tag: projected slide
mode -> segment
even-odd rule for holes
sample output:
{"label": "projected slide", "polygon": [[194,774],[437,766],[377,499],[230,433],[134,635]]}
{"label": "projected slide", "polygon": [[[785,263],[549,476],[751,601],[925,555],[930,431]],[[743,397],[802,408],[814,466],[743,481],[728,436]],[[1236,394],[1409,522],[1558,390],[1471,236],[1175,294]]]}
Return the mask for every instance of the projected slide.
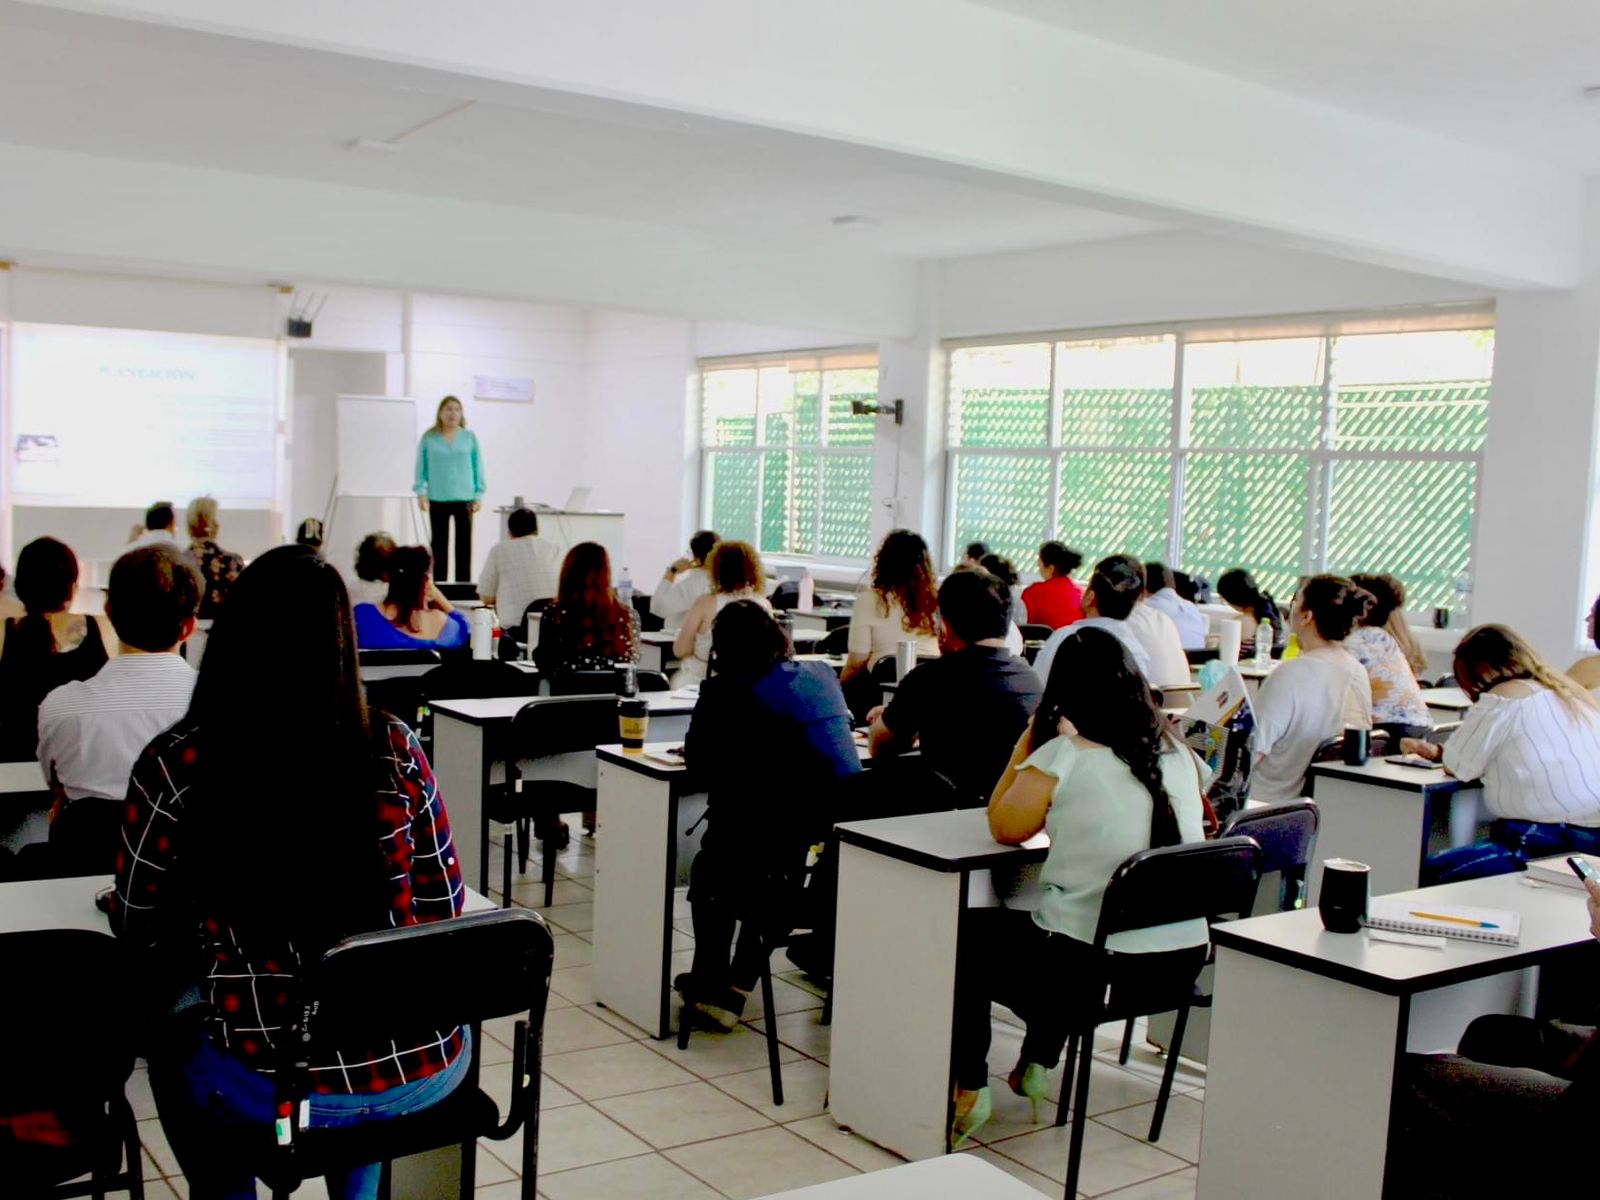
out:
{"label": "projected slide", "polygon": [[10,460],[14,502],[26,505],[142,508],[156,498],[182,502],[209,493],[231,508],[269,508],[273,494],[276,349],[268,340],[107,329],[18,324],[15,328]]}

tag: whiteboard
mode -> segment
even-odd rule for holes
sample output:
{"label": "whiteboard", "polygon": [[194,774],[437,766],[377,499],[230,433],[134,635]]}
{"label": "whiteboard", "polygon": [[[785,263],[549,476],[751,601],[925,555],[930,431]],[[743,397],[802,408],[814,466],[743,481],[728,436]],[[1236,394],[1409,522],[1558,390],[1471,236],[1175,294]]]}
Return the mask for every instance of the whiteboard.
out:
{"label": "whiteboard", "polygon": [[419,437],[415,403],[411,398],[341,395],[336,397],[337,421],[337,492],[341,495],[394,497],[414,494],[415,462]]}

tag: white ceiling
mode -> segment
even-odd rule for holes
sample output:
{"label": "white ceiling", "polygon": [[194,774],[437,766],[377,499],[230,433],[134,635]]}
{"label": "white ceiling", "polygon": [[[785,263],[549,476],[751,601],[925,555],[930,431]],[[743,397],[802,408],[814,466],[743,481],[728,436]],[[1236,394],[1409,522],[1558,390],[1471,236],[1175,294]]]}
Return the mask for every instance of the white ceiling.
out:
{"label": "white ceiling", "polygon": [[1600,84],[1600,3],[1591,0],[1188,0],[972,0],[979,4],[1039,19],[1115,43],[1203,66],[1279,90],[1402,124],[1600,174],[1600,99],[1585,100],[1583,88]]}
{"label": "white ceiling", "polygon": [[[874,254],[937,258],[1103,239],[1162,228],[1152,222],[1063,203],[1025,185],[817,139],[404,68],[381,68],[323,54],[103,20],[82,19],[0,2],[0,140],[123,158],[160,161],[591,215],[669,226],[855,247]],[[351,150],[356,138],[389,139],[472,98],[479,98],[464,111],[406,138],[399,153]],[[867,220],[838,228],[830,219],[847,213]]]}

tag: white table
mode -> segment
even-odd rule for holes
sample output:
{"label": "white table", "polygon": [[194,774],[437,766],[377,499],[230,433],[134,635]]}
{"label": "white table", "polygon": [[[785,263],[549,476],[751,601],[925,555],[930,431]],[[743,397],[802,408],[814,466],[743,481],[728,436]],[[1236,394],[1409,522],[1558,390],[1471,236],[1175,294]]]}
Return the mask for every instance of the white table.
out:
{"label": "white table", "polygon": [[663,630],[640,634],[639,639],[639,664],[640,669],[669,673],[676,665],[678,661],[673,648],[676,631]]}
{"label": "white table", "polygon": [[770,1195],[766,1200],[1039,1200],[1039,1192],[992,1164],[968,1153],[888,1168],[874,1172]]}
{"label": "white table", "polygon": [[998,845],[989,834],[985,810],[970,809],[841,824],[837,827],[840,849],[829,1106],[836,1122],[909,1159],[927,1159],[947,1153],[956,976],[964,911],[997,903],[997,891],[1011,893],[1024,865],[1041,862],[1046,850]]}
{"label": "white table", "polygon": [[[464,880],[481,891],[488,891],[488,852],[489,824],[483,798],[497,775],[503,781],[503,741],[514,717],[525,705],[550,701],[552,696],[442,700],[432,703],[434,730],[432,767],[451,819]],[[651,716],[651,737],[680,740],[685,736],[696,697],[684,691],[645,694]],[[577,777],[577,781],[593,786],[593,755],[565,755],[574,762],[546,764],[551,777]]]}
{"label": "white table", "polygon": [[[1371,887],[1373,895],[1418,887],[1422,863],[1430,852],[1473,842],[1480,813],[1481,785],[1456,779],[1440,769],[1426,769],[1394,764],[1375,757],[1359,768],[1339,763],[1314,763],[1308,772],[1307,790],[1320,809],[1321,820],[1315,853],[1308,875],[1308,903],[1315,904],[1319,895],[1323,858],[1342,857],[1366,863],[1372,868]],[[1433,837],[1435,824],[1441,826],[1441,836]]]}
{"label": "white table", "polygon": [[1529,968],[1590,939],[1584,894],[1574,889],[1531,886],[1518,874],[1400,894],[1422,905],[1462,904],[1521,912],[1521,945],[1503,947],[1450,939],[1445,950],[1403,946],[1325,932],[1315,909],[1221,924],[1212,931],[1217,950],[1212,1030],[1199,1165],[1198,1200],[1291,1196],[1308,1200],[1381,1196],[1397,1066],[1402,1053],[1452,1050],[1469,1020],[1483,1013],[1526,1009]]}
{"label": "white table", "polygon": [[[361,667],[360,672],[362,679],[367,682],[401,678],[419,677],[440,666],[438,662],[410,662],[404,663],[365,665]],[[511,666],[529,675],[537,675],[537,668],[530,660],[509,660]]]}
{"label": "white table", "polygon": [[36,760],[0,763],[0,794],[40,792],[48,790],[42,767]]}
{"label": "white table", "polygon": [[1436,720],[1458,721],[1472,703],[1463,690],[1458,687],[1437,687],[1421,689],[1422,699]]}

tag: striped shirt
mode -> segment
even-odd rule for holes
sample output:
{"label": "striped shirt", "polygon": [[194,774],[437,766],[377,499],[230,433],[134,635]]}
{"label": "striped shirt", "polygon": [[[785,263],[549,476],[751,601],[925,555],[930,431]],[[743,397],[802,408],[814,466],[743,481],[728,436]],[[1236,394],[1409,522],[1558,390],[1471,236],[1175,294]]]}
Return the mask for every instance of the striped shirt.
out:
{"label": "striped shirt", "polygon": [[1522,698],[1482,694],[1466,713],[1459,728],[1445,744],[1443,762],[1458,778],[1482,781],[1486,806],[1495,817],[1600,827],[1600,712],[1567,704],[1556,692],[1533,684],[1538,689]]}
{"label": "striped shirt", "polygon": [[157,735],[181,719],[187,712],[197,673],[176,653],[124,653],[110,660],[89,680],[70,682],[50,692],[39,709],[38,757],[47,779],[55,779],[68,801],[89,797],[122,801],[127,796],[130,773],[141,752]]}

